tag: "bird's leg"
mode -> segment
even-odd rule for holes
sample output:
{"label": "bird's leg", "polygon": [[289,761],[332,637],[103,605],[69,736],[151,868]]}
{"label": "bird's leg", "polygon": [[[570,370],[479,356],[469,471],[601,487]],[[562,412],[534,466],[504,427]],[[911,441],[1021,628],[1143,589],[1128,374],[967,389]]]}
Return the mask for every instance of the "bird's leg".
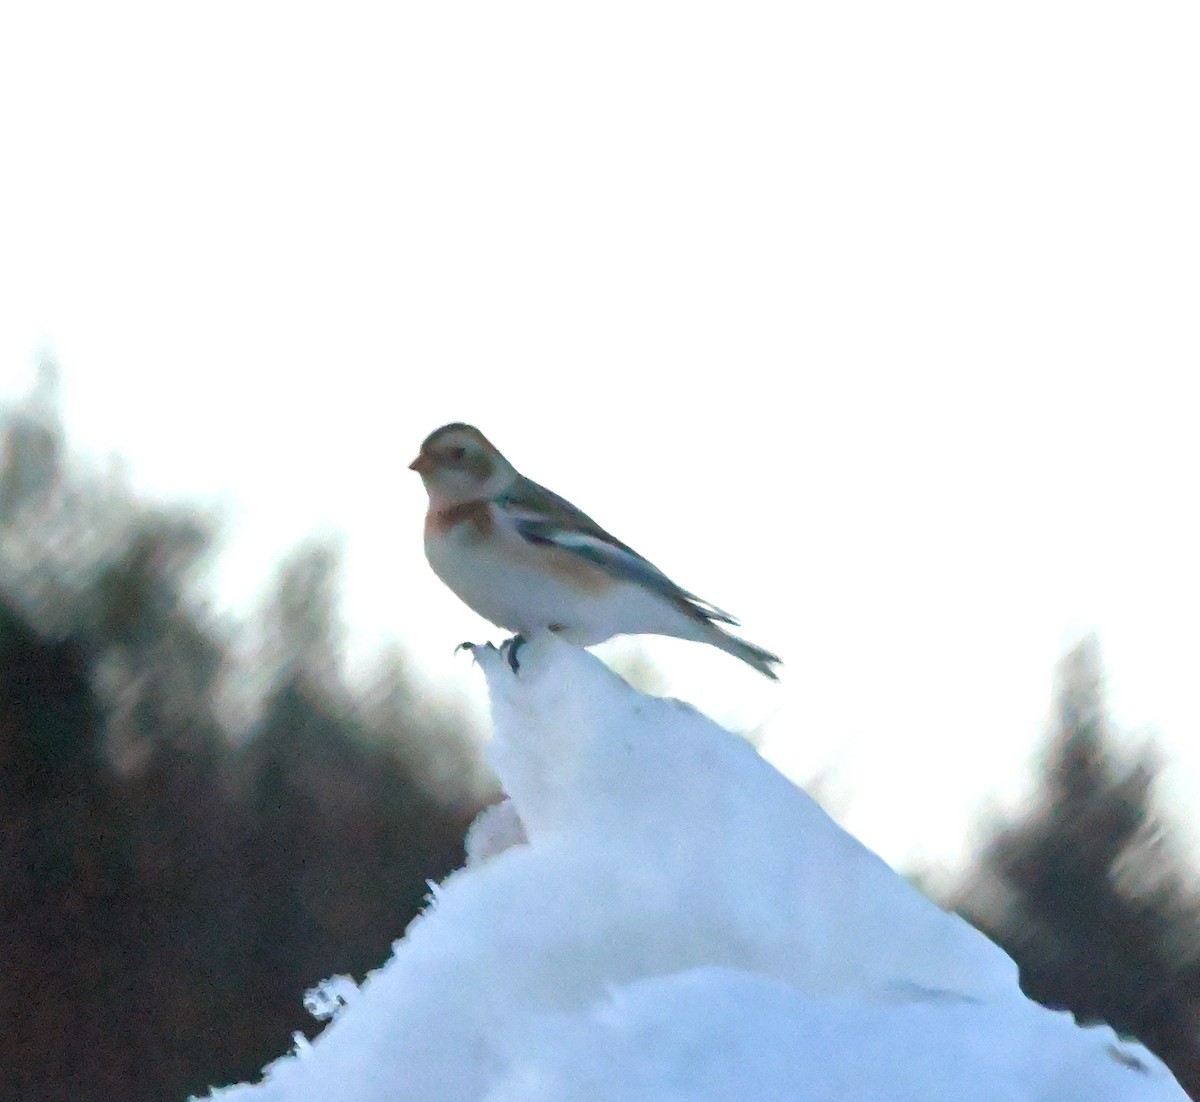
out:
{"label": "bird's leg", "polygon": [[469,641],[464,641],[456,646],[453,653],[456,654],[463,650],[473,651],[477,645]]}
{"label": "bird's leg", "polygon": [[503,644],[501,649],[506,655],[508,663],[515,675],[518,671],[519,665],[517,657],[519,649],[527,642],[526,637],[522,633],[517,633]]}

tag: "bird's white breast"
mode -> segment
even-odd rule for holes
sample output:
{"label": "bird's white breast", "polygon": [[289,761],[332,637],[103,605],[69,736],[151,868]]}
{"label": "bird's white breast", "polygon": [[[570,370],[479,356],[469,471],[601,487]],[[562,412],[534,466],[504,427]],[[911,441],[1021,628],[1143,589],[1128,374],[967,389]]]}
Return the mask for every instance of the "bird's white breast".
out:
{"label": "bird's white breast", "polygon": [[528,633],[549,627],[571,641],[588,646],[620,633],[644,631],[672,633],[672,611],[637,587],[617,582],[594,565],[566,550],[526,541],[494,505],[487,505],[486,515],[476,510],[454,524],[439,524],[433,516],[426,524],[425,552],[432,569],[455,594],[482,617],[510,631]]}

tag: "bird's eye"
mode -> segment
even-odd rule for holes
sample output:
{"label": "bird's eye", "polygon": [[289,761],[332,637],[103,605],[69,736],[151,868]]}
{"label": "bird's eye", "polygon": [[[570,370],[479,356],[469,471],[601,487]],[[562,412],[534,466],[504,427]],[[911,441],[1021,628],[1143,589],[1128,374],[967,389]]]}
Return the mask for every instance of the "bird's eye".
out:
{"label": "bird's eye", "polygon": [[451,461],[458,462],[462,461],[466,455],[466,447],[459,446],[449,449],[447,454]]}

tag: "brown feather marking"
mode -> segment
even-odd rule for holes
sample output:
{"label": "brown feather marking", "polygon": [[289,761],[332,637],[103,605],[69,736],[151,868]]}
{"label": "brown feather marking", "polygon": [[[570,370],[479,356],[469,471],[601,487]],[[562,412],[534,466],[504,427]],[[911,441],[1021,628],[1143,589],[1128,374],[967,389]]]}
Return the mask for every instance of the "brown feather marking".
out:
{"label": "brown feather marking", "polygon": [[541,557],[549,570],[582,590],[598,594],[607,592],[619,583],[594,564],[567,550],[556,547],[540,547],[535,550],[535,554]]}
{"label": "brown feather marking", "polygon": [[446,534],[464,523],[471,525],[477,538],[483,539],[492,533],[494,525],[490,502],[486,500],[474,500],[446,506],[428,514],[429,527],[439,534]]}
{"label": "brown feather marking", "polygon": [[480,453],[466,457],[465,466],[469,473],[481,482],[486,481],[493,473],[495,469],[495,464],[491,456],[485,453]]}

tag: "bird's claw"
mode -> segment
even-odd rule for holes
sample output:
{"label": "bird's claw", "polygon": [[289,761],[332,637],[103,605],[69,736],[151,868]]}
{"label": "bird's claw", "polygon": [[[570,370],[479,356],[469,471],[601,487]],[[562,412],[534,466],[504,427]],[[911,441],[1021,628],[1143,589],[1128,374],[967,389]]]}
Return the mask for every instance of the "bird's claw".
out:
{"label": "bird's claw", "polygon": [[514,674],[518,673],[519,665],[517,656],[519,650],[527,641],[524,635],[516,634],[508,640],[501,646],[501,650]]}
{"label": "bird's claw", "polygon": [[[505,658],[515,675],[519,670],[519,665],[517,657],[518,651],[527,641],[524,635],[518,634],[502,642],[498,652]],[[464,641],[454,648],[455,654],[466,649],[473,657],[477,657],[475,652],[481,648],[493,651],[497,649],[491,641],[480,645],[469,641]]]}

